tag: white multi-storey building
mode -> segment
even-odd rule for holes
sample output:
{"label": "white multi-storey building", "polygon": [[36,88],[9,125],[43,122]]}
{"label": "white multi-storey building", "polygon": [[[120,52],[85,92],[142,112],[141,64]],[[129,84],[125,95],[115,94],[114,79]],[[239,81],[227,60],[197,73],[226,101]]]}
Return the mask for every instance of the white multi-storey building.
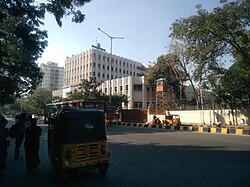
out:
{"label": "white multi-storey building", "polygon": [[107,95],[112,94],[124,94],[128,96],[129,100],[128,105],[124,108],[146,108],[151,101],[151,97],[147,98],[151,94],[147,94],[148,90],[144,83],[144,75],[147,75],[147,69],[142,63],[122,57],[116,55],[112,55],[112,60],[110,60],[110,54],[100,47],[100,43],[96,46],[92,46],[92,48],[86,51],[76,55],[72,55],[72,57],[67,57],[65,61],[64,80],[65,85],[64,89],[53,91],[52,94],[53,96],[57,96],[65,98],[68,92],[72,91],[77,88],[80,83],[82,79],[88,79],[91,77],[95,78],[97,82],[102,83],[99,89]]}
{"label": "white multi-storey building", "polygon": [[109,81],[106,81],[101,84],[100,88],[105,94],[109,95],[110,91],[109,89],[111,89],[111,93],[112,95],[117,94],[124,94],[129,97],[128,98],[128,104],[127,106],[123,105],[124,108],[133,109],[138,108],[143,109],[147,109],[149,105],[154,104],[155,100],[155,90],[156,89],[147,87],[144,76],[139,77],[131,76],[127,76],[129,77],[124,77],[111,80],[111,87],[109,87]]}
{"label": "white multi-storey building", "polygon": [[41,83],[40,83],[38,87],[41,88],[43,88],[49,91],[58,90],[58,89],[62,89],[64,84],[63,79],[64,81],[64,68],[62,67],[58,67],[58,63],[52,62],[48,62],[45,64],[46,63],[42,63],[40,67],[40,71],[43,72],[43,79]]}
{"label": "white multi-storey building", "polygon": [[[109,87],[110,81],[108,80],[102,83],[99,87],[100,90],[106,94],[109,95],[110,91],[109,89],[111,88],[111,93],[112,95],[117,94],[124,94],[128,96],[128,103],[127,105],[123,104],[123,108],[132,109],[138,108],[147,109],[149,105],[151,105],[155,103],[155,90],[156,89],[147,87],[145,83],[145,77],[143,76],[139,77],[131,76],[127,76],[129,77],[124,77],[111,80],[111,87]],[[63,98],[67,97],[67,93],[74,90],[75,89],[77,89],[77,86],[68,86],[63,89],[54,91],[52,92],[53,96],[58,96]]]}
{"label": "white multi-storey building", "polygon": [[[110,62],[110,53],[108,53],[98,45],[97,47],[93,46],[91,47],[93,48],[86,51],[76,55],[72,55],[72,57],[68,57],[65,61],[65,65],[64,78],[65,85],[77,85],[81,83],[81,79],[89,79],[89,77],[93,77],[99,82],[103,82],[107,80],[114,79],[131,76],[143,76],[147,74],[147,69],[144,65],[139,62],[134,61],[129,59],[114,55],[112,55],[112,61],[111,59],[112,65]],[[110,71],[112,76],[110,78]],[[111,67],[111,71],[110,70]]]}

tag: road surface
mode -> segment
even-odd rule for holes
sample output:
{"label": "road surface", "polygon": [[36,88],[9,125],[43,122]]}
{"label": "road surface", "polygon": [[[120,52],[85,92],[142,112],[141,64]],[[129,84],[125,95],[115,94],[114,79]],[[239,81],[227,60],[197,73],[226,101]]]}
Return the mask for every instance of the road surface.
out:
{"label": "road surface", "polygon": [[[40,152],[41,160],[41,164],[31,176],[26,173],[25,160],[14,160],[14,140],[11,140],[7,162],[8,169],[0,179],[1,187],[12,187],[33,186],[37,187],[66,186],[75,187],[92,186],[101,187],[112,186],[151,186],[243,186],[250,186],[249,182],[250,170],[250,136],[244,136],[204,133],[192,132],[174,131],[162,129],[138,128],[131,127],[113,126],[108,126],[108,139],[111,156],[110,169],[106,176],[101,176],[97,170],[81,171],[73,175],[67,180],[61,181],[57,179],[55,171],[48,159],[47,148],[47,125],[40,124],[43,130],[43,132],[40,140],[41,144]],[[21,150],[24,157],[23,146]]]}

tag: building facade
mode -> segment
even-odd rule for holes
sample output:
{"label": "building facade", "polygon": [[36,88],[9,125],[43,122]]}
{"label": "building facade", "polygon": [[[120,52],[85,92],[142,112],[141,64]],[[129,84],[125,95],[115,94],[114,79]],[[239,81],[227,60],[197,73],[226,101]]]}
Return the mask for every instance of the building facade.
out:
{"label": "building facade", "polygon": [[41,88],[43,88],[49,91],[53,91],[55,90],[62,89],[64,84],[64,68],[62,67],[58,67],[58,63],[52,62],[48,62],[46,63],[42,63],[40,67],[40,70],[43,74],[43,79],[41,83],[40,83],[38,87]]}
{"label": "building facade", "polygon": [[74,91],[76,88],[77,90],[77,86],[65,86],[61,89],[60,89],[52,91],[52,96],[54,97],[67,98],[67,93]]}
{"label": "building facade", "polygon": [[[127,105],[123,104],[122,108],[131,109],[146,109],[150,106],[155,104],[155,97],[156,95],[155,90],[156,89],[147,87],[145,83],[145,77],[143,76],[139,77],[131,76],[127,76],[129,77],[124,77],[111,80],[111,86],[109,86],[110,82],[109,80],[106,81],[102,83],[99,87],[99,89],[103,92],[108,95],[110,93],[110,89],[111,89],[111,93],[112,95],[117,94],[123,94],[127,96],[128,96],[128,103]],[[77,86],[67,86],[60,90],[53,91],[52,94],[54,96],[58,96],[63,98],[67,98],[67,93],[74,90],[75,89],[77,89]]]}
{"label": "building facade", "polygon": [[154,104],[155,100],[155,89],[149,88],[145,83],[145,76],[138,77],[134,76],[127,76],[129,77],[124,77],[111,80],[111,86],[109,86],[109,81],[107,81],[103,82],[100,86],[101,91],[106,94],[109,95],[110,91],[112,95],[117,94],[123,94],[127,96],[128,96],[128,103],[126,107],[123,103],[123,108],[132,109],[147,109],[148,107],[149,106]]}
{"label": "building facade", "polygon": [[[92,46],[92,48],[86,51],[76,55],[72,55],[72,57],[68,57],[65,61],[64,80],[65,85],[77,85],[81,83],[81,79],[88,79],[93,76],[97,82],[103,82],[107,80],[114,79],[131,76],[143,76],[147,74],[147,69],[144,65],[139,62],[134,61],[129,59],[114,55],[112,55],[112,60],[110,60],[110,53],[108,53],[98,45],[98,47]],[[111,76],[110,74],[111,71]]]}
{"label": "building facade", "polygon": [[146,108],[148,104],[147,98],[147,89],[144,83],[145,79],[144,75],[148,75],[147,69],[142,63],[122,57],[116,55],[112,55],[112,60],[110,60],[110,54],[100,47],[100,43],[96,46],[92,46],[92,48],[76,55],[72,55],[72,57],[67,57],[65,61],[64,80],[64,88],[62,89],[53,91],[52,94],[54,96],[58,96],[64,98],[67,96],[67,93],[76,89],[81,82],[82,79],[88,79],[93,76],[97,82],[101,83],[99,89],[107,95],[112,94],[124,94],[128,96],[129,100],[128,105],[122,107],[127,108]]}

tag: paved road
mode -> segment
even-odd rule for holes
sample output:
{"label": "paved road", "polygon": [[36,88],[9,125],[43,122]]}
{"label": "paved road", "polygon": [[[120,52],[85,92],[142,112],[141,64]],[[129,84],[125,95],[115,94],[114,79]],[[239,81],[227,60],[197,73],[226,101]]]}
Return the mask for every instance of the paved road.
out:
{"label": "paved road", "polygon": [[111,161],[111,166],[107,176],[100,176],[98,171],[82,171],[76,174],[66,181],[57,181],[55,172],[48,159],[47,153],[46,136],[47,126],[42,126],[43,130],[43,134],[41,138],[41,148],[40,152],[42,162],[35,174],[31,176],[26,174],[25,164],[24,160],[14,160],[13,140],[11,140],[11,146],[9,150],[8,165],[8,169],[3,177],[0,178],[1,187],[42,186],[50,187],[51,186],[71,186],[76,187],[81,186],[165,186],[249,186],[250,166],[250,136],[241,136],[192,132],[170,131],[162,129],[154,129],[112,126],[108,127],[108,139],[110,143]]}

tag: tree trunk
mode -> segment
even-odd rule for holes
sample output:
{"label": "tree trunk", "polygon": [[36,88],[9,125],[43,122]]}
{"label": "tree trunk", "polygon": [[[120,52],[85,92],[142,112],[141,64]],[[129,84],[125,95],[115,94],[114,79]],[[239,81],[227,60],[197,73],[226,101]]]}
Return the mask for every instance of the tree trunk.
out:
{"label": "tree trunk", "polygon": [[231,110],[233,123],[234,127],[235,125],[235,124],[234,111],[232,107]]}
{"label": "tree trunk", "polygon": [[187,77],[190,82],[190,83],[192,87],[196,102],[197,106],[197,110],[199,108],[198,105],[199,107],[198,96],[196,90],[193,83],[192,79],[187,71],[186,66],[185,68],[184,62],[183,64],[180,60],[179,63],[183,69],[186,74]]}

